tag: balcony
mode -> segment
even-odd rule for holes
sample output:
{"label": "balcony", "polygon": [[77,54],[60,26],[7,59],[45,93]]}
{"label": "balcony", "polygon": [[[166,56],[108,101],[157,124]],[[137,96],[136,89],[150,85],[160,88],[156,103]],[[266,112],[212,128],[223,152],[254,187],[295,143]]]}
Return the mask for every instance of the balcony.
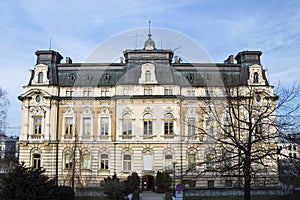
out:
{"label": "balcony", "polygon": [[31,136],[30,134],[30,139],[38,140],[43,139],[44,139],[44,135],[42,134],[32,134]]}

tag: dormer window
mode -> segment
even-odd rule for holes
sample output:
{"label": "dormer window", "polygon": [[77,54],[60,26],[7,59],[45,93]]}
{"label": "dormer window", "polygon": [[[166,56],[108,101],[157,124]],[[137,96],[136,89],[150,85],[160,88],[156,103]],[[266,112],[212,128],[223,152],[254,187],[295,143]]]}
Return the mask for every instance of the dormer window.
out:
{"label": "dormer window", "polygon": [[35,65],[34,70],[34,78],[33,78],[31,83],[34,84],[49,84],[49,80],[47,76],[48,66],[43,64],[38,64],[40,65]]}
{"label": "dormer window", "polygon": [[39,72],[38,75],[38,83],[43,83],[43,72]]}
{"label": "dormer window", "polygon": [[259,81],[259,76],[257,72],[254,72],[253,77],[253,83],[258,83]]}
{"label": "dormer window", "polygon": [[148,69],[145,73],[145,80],[146,82],[150,82],[151,80],[151,73]]}
{"label": "dormer window", "polygon": [[141,66],[141,75],[139,79],[139,83],[142,84],[157,84],[157,80],[155,74],[155,67],[154,65],[150,63],[146,63]]}

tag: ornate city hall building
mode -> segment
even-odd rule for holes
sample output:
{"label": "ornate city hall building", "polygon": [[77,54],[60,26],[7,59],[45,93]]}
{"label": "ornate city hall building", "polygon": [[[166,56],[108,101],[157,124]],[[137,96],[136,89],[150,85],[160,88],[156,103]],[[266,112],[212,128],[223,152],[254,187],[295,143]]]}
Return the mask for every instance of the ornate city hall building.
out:
{"label": "ornate city hall building", "polygon": [[[253,87],[261,94],[255,99],[265,96],[274,96],[272,87],[267,80],[267,72],[262,66],[260,61],[261,51],[247,51],[239,52],[235,57],[231,56],[222,63],[185,63],[169,49],[157,49],[149,31],[148,38],[141,49],[128,49],[123,51],[123,58],[117,63],[73,63],[69,56],[63,64],[61,54],[52,50],[39,50],[35,52],[37,59],[36,63],[30,71],[29,81],[19,99],[22,103],[22,126],[19,141],[20,148],[19,161],[24,162],[26,166],[45,169],[47,175],[57,180],[59,184],[70,185],[73,179],[76,186],[90,187],[99,186],[102,179],[115,173],[123,180],[133,172],[137,172],[141,179],[143,189],[153,189],[157,172],[170,172],[171,177],[175,177],[176,183],[182,182],[191,187],[213,187],[217,188],[236,187],[240,184],[235,172],[225,176],[214,171],[220,163],[214,162],[214,158],[221,152],[220,148],[207,136],[206,132],[214,132],[216,136],[221,135],[224,130],[217,125],[203,109],[208,101],[226,99],[224,80],[231,83],[227,86],[243,95],[243,88]],[[276,185],[276,180],[271,181],[270,176],[277,176],[276,168],[273,172],[262,173],[265,179],[264,185]],[[273,167],[277,161],[269,161]]]}

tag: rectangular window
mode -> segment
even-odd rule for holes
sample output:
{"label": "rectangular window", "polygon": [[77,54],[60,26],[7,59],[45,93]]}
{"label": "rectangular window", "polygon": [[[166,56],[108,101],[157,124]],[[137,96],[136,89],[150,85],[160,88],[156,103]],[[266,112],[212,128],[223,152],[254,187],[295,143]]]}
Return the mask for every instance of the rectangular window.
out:
{"label": "rectangular window", "polygon": [[196,155],[194,154],[189,154],[188,157],[188,170],[192,172],[194,172],[196,169]]}
{"label": "rectangular window", "polygon": [[108,170],[108,164],[109,160],[108,159],[108,155],[106,154],[102,154],[101,157],[101,170]]}
{"label": "rectangular window", "polygon": [[165,155],[165,171],[172,171],[173,169],[172,161],[173,161],[172,155]]}
{"label": "rectangular window", "polygon": [[109,96],[109,91],[107,90],[102,90],[101,92],[101,96]]}
{"label": "rectangular window", "polygon": [[164,91],[164,95],[173,95],[173,90],[169,88],[165,88]]}
{"label": "rectangular window", "polygon": [[152,120],[148,119],[144,119],[144,134],[147,135],[152,135]]}
{"label": "rectangular window", "polygon": [[39,154],[33,154],[33,160],[32,165],[33,163],[32,167],[35,169],[39,169],[41,166],[41,155]]}
{"label": "rectangular window", "polygon": [[102,135],[108,135],[109,127],[109,118],[107,117],[101,117],[100,120],[101,134]]}
{"label": "rectangular window", "polygon": [[91,91],[90,90],[86,90],[84,91],[83,92],[83,96],[87,97],[91,96]]}
{"label": "rectangular window", "polygon": [[214,155],[210,153],[206,155],[206,161],[205,159],[206,166],[206,170],[213,170],[214,168]]}
{"label": "rectangular window", "polygon": [[196,131],[196,122],[195,118],[188,118],[188,136],[190,136],[195,135]]}
{"label": "rectangular window", "polygon": [[85,169],[91,169],[91,162],[90,155],[88,154],[84,154],[83,157],[82,168]]}
{"label": "rectangular window", "polygon": [[152,89],[147,88],[147,90],[145,87],[144,91],[144,95],[152,95]]}
{"label": "rectangular window", "polygon": [[68,97],[73,96],[74,92],[75,91],[69,90],[66,91],[66,96],[70,96]]}
{"label": "rectangular window", "polygon": [[173,133],[173,120],[167,120],[164,122],[164,126],[166,127],[164,127],[165,135],[172,135]]}
{"label": "rectangular window", "polygon": [[215,188],[214,187],[214,181],[212,180],[208,180],[207,183],[209,189]]}
{"label": "rectangular window", "polygon": [[225,180],[225,187],[228,188],[232,188],[232,180]]}
{"label": "rectangular window", "polygon": [[191,96],[189,97],[194,96],[195,96],[195,90],[188,90],[187,92],[187,96]]}
{"label": "rectangular window", "polygon": [[126,135],[131,135],[132,133],[132,120],[130,119],[123,119],[123,125],[122,123],[123,127],[122,126],[123,130],[123,134]]}
{"label": "rectangular window", "polygon": [[91,118],[83,118],[83,137],[87,138],[90,137],[91,133]]}
{"label": "rectangular window", "polygon": [[205,92],[205,96],[209,96],[209,92],[206,88]]}
{"label": "rectangular window", "polygon": [[224,169],[228,171],[229,169],[230,171],[231,165],[231,154],[229,153],[225,153],[223,158],[224,160]]}
{"label": "rectangular window", "polygon": [[66,155],[65,153],[65,169],[71,169],[72,167],[72,159],[71,154],[67,153]]}
{"label": "rectangular window", "polygon": [[123,170],[126,171],[130,171],[131,169],[131,155],[124,155],[123,158]]}
{"label": "rectangular window", "polygon": [[123,95],[132,95],[132,93],[133,93],[131,88],[124,88],[123,91]]}
{"label": "rectangular window", "polygon": [[73,132],[73,117],[66,117],[65,120],[65,135],[72,136]]}
{"label": "rectangular window", "polygon": [[208,134],[212,135],[214,132],[214,122],[212,118],[206,118],[205,123],[205,128],[206,134]]}
{"label": "rectangular window", "polygon": [[42,117],[38,116],[36,117],[34,117],[34,134],[42,134]]}

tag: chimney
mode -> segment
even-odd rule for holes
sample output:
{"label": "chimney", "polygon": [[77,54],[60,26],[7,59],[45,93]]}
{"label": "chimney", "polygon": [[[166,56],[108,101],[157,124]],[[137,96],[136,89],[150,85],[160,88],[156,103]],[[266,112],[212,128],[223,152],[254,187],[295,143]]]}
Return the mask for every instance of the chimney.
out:
{"label": "chimney", "polygon": [[66,64],[72,64],[72,59],[70,57],[66,57]]}
{"label": "chimney", "polygon": [[120,57],[120,63],[124,63],[124,58],[122,57]]}

